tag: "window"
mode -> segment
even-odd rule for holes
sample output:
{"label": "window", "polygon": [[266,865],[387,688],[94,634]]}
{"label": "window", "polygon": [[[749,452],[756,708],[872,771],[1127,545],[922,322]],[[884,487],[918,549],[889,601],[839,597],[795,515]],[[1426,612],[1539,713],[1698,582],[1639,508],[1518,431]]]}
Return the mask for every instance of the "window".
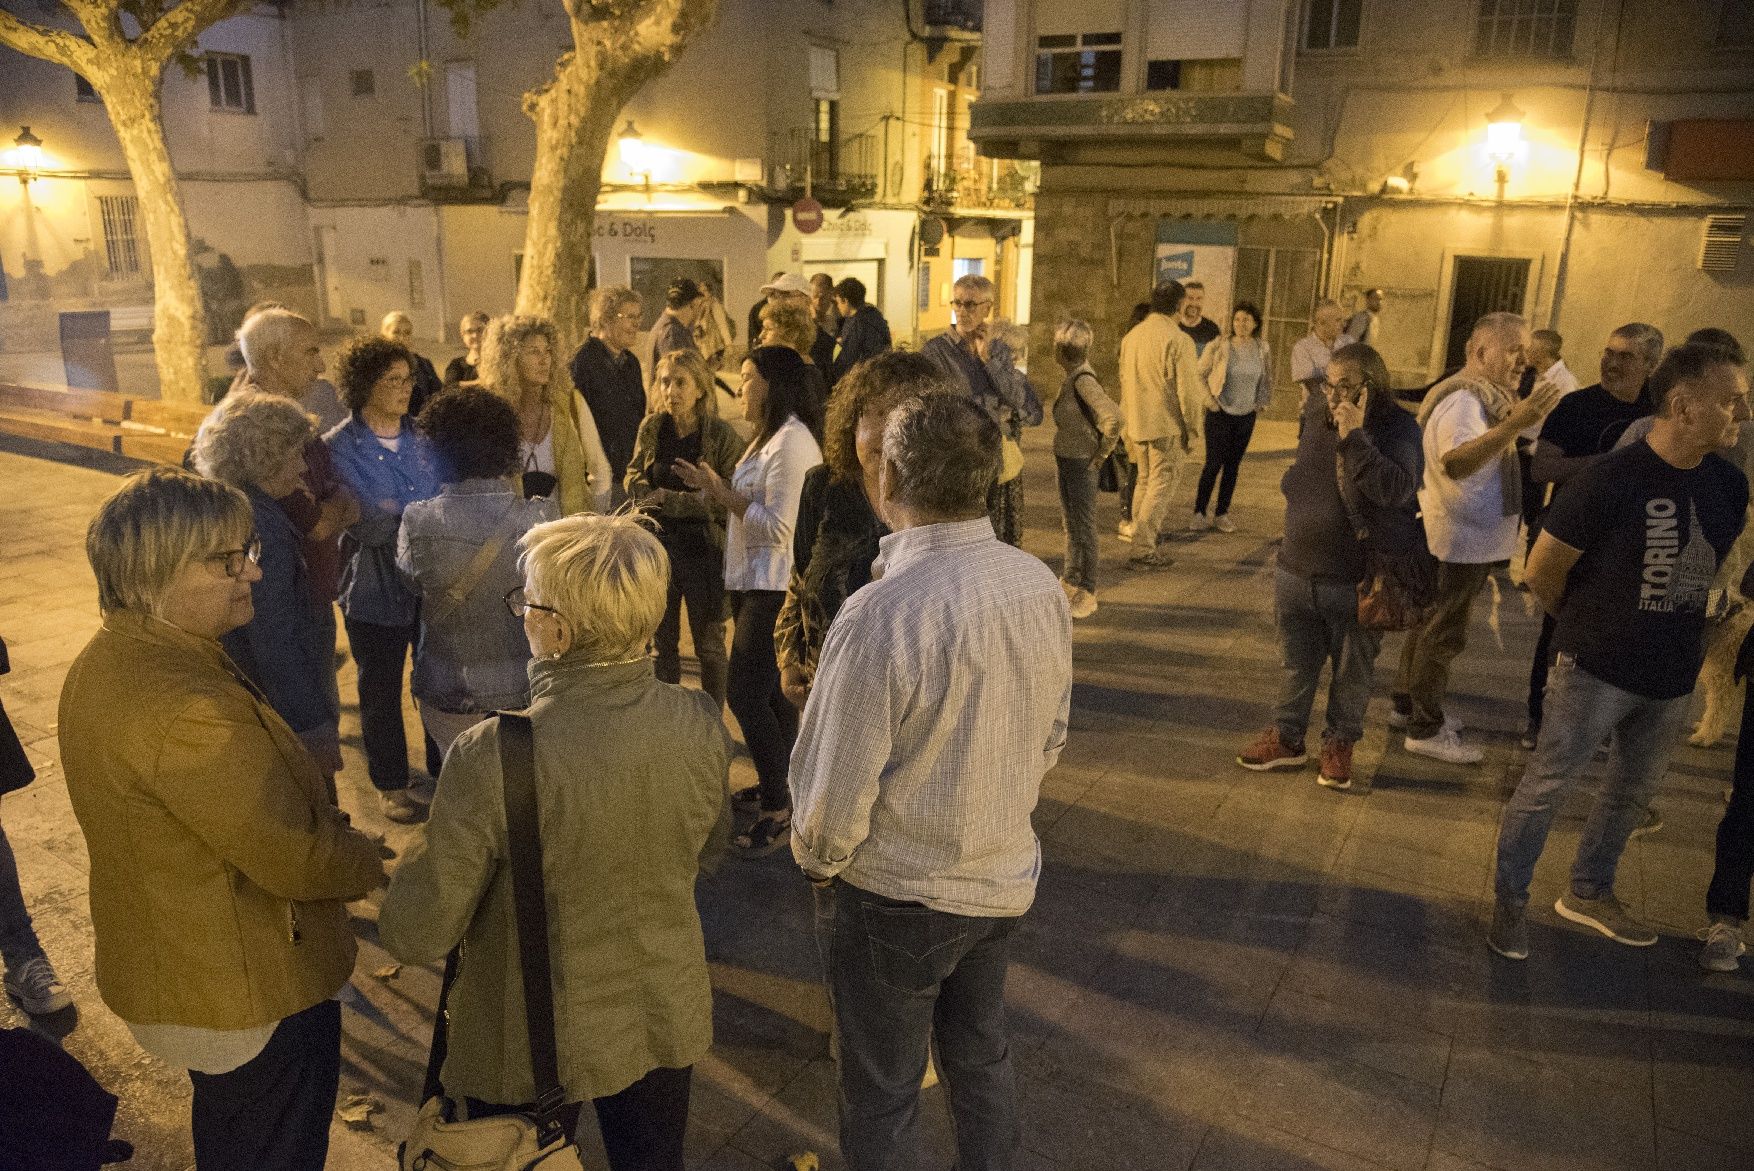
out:
{"label": "window", "polygon": [[1119,90],[1122,33],[1098,33],[1043,35],[1038,38],[1035,93],[1115,92]]}
{"label": "window", "polygon": [[1303,49],[1311,51],[1358,48],[1363,0],[1308,0],[1305,13]]}
{"label": "window", "polygon": [[1241,89],[1241,60],[1236,58],[1223,59],[1177,60],[1154,60],[1147,63],[1146,90],[1176,90],[1190,92],[1233,92]]}
{"label": "window", "polygon": [[75,73],[76,101],[101,103],[101,99],[90,82],[82,75]]}
{"label": "window", "polygon": [[257,111],[254,100],[250,58],[243,55],[208,53],[205,57],[211,109],[253,114]]}
{"label": "window", "polygon": [[375,95],[375,73],[370,69],[351,70],[351,94],[355,97],[366,97]]}
{"label": "window", "polygon": [[137,235],[138,199],[131,195],[98,196],[108,271],[110,279],[122,279],[138,276],[141,270],[141,253]]}
{"label": "window", "polygon": [[813,142],[812,165],[818,176],[824,178],[838,177],[840,172],[839,141],[839,99],[817,98],[814,103],[815,110],[812,137]]}
{"label": "window", "polygon": [[1483,58],[1530,57],[1550,59],[1570,59],[1572,52],[1576,18],[1576,0],[1481,0],[1474,51]]}

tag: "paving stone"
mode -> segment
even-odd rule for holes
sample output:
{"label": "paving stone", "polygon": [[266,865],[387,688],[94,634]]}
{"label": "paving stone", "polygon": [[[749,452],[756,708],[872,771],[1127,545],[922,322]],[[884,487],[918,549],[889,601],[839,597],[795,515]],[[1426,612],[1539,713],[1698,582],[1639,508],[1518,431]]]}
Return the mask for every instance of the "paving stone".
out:
{"label": "paving stone", "polygon": [[1386,1165],[1378,1162],[1368,1161],[1313,1141],[1300,1135],[1241,1117],[1230,1117],[1212,1125],[1191,1171],[1374,1171]]}
{"label": "paving stone", "polygon": [[1545,1171],[1603,1171],[1652,1168],[1655,1160],[1654,1128],[1649,1087],[1583,1086],[1554,1067],[1491,1048],[1472,1048],[1457,1044],[1446,1080],[1435,1148],[1496,1168],[1540,1167]]}

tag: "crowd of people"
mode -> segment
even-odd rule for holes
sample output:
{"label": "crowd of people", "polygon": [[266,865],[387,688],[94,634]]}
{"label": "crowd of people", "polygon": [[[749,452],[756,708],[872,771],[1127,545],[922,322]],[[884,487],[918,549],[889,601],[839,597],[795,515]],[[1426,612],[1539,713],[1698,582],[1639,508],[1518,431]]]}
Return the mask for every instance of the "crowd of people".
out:
{"label": "crowd of people", "polygon": [[[553,1114],[570,1134],[588,1100],[615,1171],[681,1168],[692,1068],[711,1046],[711,991],[694,885],[728,850],[756,858],[786,846],[814,889],[818,943],[833,1018],[843,1156],[858,1171],[913,1165],[915,1104],[931,1049],[947,1087],[961,1167],[1008,1167],[1021,1131],[1002,1012],[1009,938],[1031,904],[1042,860],[1030,816],[1068,732],[1072,623],[1097,612],[1097,492],[1119,490],[1130,569],[1162,569],[1175,539],[1236,529],[1230,508],[1257,417],[1272,404],[1274,368],[1256,305],[1235,303],[1224,328],[1205,318],[1200,284],[1162,281],[1120,339],[1113,394],[1091,361],[1098,330],[1068,319],[1051,336],[1063,377],[1048,409],[1027,374],[1024,333],[993,318],[994,286],[978,275],[955,282],[952,329],[915,352],[897,349],[860,283],[779,273],[762,290],[740,359],[717,298],[690,279],[674,281],[649,332],[641,296],[624,286],[595,293],[589,339],[564,363],[552,322],[469,314],[444,377],[410,348],[404,314],[341,346],[330,385],[316,327],[284,306],[257,307],[238,331],[242,370],[195,437],[187,466],[132,475],[102,505],[86,539],[104,623],[68,673],[57,728],[69,791],[89,852],[99,992],[146,1052],[190,1073],[199,1166],[321,1168],[339,1072],[340,991],[356,953],[345,905],[383,887],[379,939],[403,963],[447,963],[439,1107],[448,1120]],[[1487,944],[1503,958],[1526,958],[1529,880],[1559,806],[1605,744],[1609,764],[1557,914],[1636,947],[1657,940],[1614,896],[1615,865],[1630,835],[1661,823],[1649,806],[1685,724],[1713,607],[1754,587],[1722,580],[1749,508],[1746,356],[1731,335],[1707,328],[1670,350],[1654,327],[1633,323],[1609,335],[1599,384],[1578,390],[1556,334],[1496,312],[1474,325],[1464,366],[1406,404],[1377,345],[1384,294],[1372,289],[1353,317],[1325,301],[1289,358],[1300,401],[1271,596],[1284,673],[1271,724],[1236,757],[1249,770],[1303,768],[1323,669],[1329,674],[1317,781],[1347,790],[1385,634],[1404,634],[1390,717],[1408,751],[1462,767],[1482,759],[1444,703],[1475,600],[1497,567],[1524,553],[1526,587],[1549,615],[1533,653],[1525,773],[1504,810]],[[1754,716],[1750,706],[1719,843],[1702,965],[1735,969],[1754,865]],[[383,817],[425,827],[400,860],[341,809],[337,606],[356,676],[367,772]],[[1050,415],[1066,551],[1059,575],[1021,549],[1024,431]],[[531,955],[515,864],[534,855],[544,887],[555,1051],[545,1055],[525,1029]],[[33,1013],[69,1003],[22,910],[0,901],[7,988]],[[1202,438],[1204,462],[1186,527],[1169,523],[1182,469]],[[755,767],[757,785],[731,794],[726,705]],[[411,768],[402,688],[409,657],[427,767]],[[684,608],[700,687],[681,687]]]}

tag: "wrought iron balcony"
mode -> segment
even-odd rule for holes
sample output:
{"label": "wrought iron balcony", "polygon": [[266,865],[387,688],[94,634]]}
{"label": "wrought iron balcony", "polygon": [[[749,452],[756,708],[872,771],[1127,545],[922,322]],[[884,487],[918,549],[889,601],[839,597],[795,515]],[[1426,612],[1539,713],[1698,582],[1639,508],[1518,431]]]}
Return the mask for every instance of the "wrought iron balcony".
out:
{"label": "wrought iron balcony", "polygon": [[822,142],[813,130],[796,129],[773,137],[770,141],[767,186],[774,195],[791,201],[805,196],[806,190],[826,206],[841,206],[875,197],[878,183],[878,142],[870,133]]}
{"label": "wrought iron balcony", "polygon": [[982,7],[978,0],[923,0],[923,17],[925,25],[932,29],[951,29],[978,33],[982,27]]}
{"label": "wrought iron balcony", "polygon": [[952,212],[956,210],[1027,210],[1033,208],[1035,191],[1039,183],[1039,167],[1031,162],[1019,160],[1000,160],[995,163],[980,158],[970,165],[939,166],[933,158],[927,158],[921,202],[926,207],[938,212]]}

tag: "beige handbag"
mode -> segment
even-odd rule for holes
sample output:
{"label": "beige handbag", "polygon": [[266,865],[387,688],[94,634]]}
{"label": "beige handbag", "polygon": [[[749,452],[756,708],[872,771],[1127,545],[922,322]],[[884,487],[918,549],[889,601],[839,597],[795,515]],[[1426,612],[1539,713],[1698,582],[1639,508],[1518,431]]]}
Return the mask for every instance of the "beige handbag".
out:
{"label": "beige handbag", "polygon": [[421,1108],[411,1135],[398,1149],[399,1168],[408,1171],[584,1171],[580,1153],[558,1118],[565,1096],[559,1080],[541,852],[536,808],[532,725],[525,715],[497,713],[514,898],[532,1068],[538,1092],[534,1111],[452,1122],[453,1108],[438,1083],[446,1048],[448,992],[456,974],[457,952],[446,960]]}

